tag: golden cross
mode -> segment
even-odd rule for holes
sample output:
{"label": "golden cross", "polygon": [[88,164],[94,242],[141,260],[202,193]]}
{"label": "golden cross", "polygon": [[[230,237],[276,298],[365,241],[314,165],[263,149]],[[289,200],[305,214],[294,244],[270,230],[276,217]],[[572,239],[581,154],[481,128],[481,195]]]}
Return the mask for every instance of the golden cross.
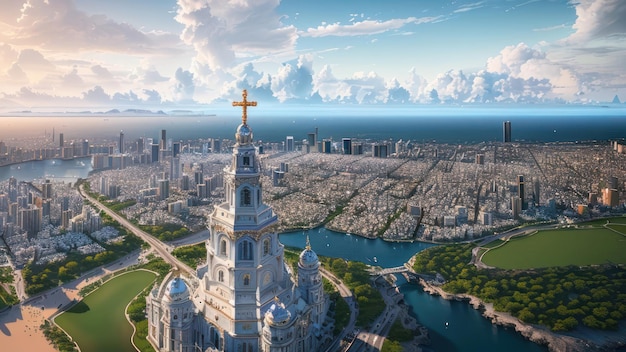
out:
{"label": "golden cross", "polygon": [[257,102],[255,101],[248,101],[247,98],[247,90],[244,89],[242,94],[243,98],[243,101],[239,102],[232,102],[232,106],[234,107],[241,106],[242,108],[242,124],[245,125],[247,124],[247,107],[250,106],[257,106]]}

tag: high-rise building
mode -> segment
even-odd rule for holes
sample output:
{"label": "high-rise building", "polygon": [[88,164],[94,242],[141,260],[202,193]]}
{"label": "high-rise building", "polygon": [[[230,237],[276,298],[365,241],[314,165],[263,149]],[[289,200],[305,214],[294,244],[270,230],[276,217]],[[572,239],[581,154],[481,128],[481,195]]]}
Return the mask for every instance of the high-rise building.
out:
{"label": "high-rise building", "polygon": [[317,139],[316,133],[308,133],[307,136],[307,140],[309,147],[309,151],[313,152],[317,152]]}
{"label": "high-rise building", "polygon": [[175,142],[173,143],[172,144],[172,157],[176,157],[180,154],[181,148],[181,142]]}
{"label": "high-rise building", "polygon": [[352,154],[352,142],[351,138],[342,138],[342,153],[345,154],[349,155]]}
{"label": "high-rise building", "polygon": [[512,215],[514,219],[518,218],[522,210],[522,202],[520,198],[515,196],[511,197],[511,205]]}
{"label": "high-rise building", "polygon": [[42,185],[42,198],[45,199],[50,199],[53,197],[52,188],[52,183],[49,181],[51,180],[45,180],[45,181]]}
{"label": "high-rise building", "polygon": [[169,180],[167,179],[162,179],[158,180],[158,195],[160,200],[164,200],[168,198],[170,189],[169,188]]}
{"label": "high-rise building", "polygon": [[166,130],[164,129],[162,129],[161,132],[161,139],[159,143],[159,149],[162,150],[166,150],[167,148]]}
{"label": "high-rise building", "polygon": [[522,209],[527,209],[526,197],[525,190],[524,176],[522,175],[518,175],[517,177],[518,191],[518,196],[520,199],[522,203]]}
{"label": "high-rise building", "polygon": [[63,133],[60,133],[59,136],[59,148],[61,148],[61,150],[64,146],[64,137]]}
{"label": "high-rise building", "polygon": [[152,144],[151,147],[151,162],[154,163],[159,161],[159,145],[157,144]]}
{"label": "high-rise building", "polygon": [[287,136],[285,142],[285,151],[288,152],[293,152],[295,149],[294,141],[294,137],[292,136]]}
{"label": "high-rise building", "polygon": [[610,207],[615,207],[619,205],[619,201],[618,192],[616,189],[606,188],[604,189],[603,190],[603,204],[604,204]]}
{"label": "high-rise building", "polygon": [[322,142],[322,153],[325,153],[330,154],[332,151],[332,141],[329,139],[324,139]]}
{"label": "high-rise building", "polygon": [[240,351],[244,352],[297,351],[307,352],[324,350],[322,345],[331,335],[332,324],[325,324],[329,302],[324,292],[319,259],[307,240],[306,247],[299,256],[297,282],[284,259],[284,249],[275,230],[278,219],[272,208],[263,202],[260,165],[247,121],[246,107],[257,105],[247,100],[244,92],[244,101],[232,104],[244,107],[242,122],[235,135],[236,141],[232,153],[232,164],[224,170],[223,183],[226,201],[215,206],[209,218],[210,238],[206,241],[207,255],[205,265],[185,276],[173,271],[146,296],[146,309],[148,320],[148,340],[157,351]]}
{"label": "high-rise building", "polygon": [[505,121],[503,124],[503,142],[507,142],[505,143],[511,142],[511,122],[509,121]]}
{"label": "high-rise building", "polygon": [[124,146],[124,135],[123,131],[120,131],[119,139],[119,143],[118,148],[120,154],[121,154],[125,153]]}
{"label": "high-rise building", "polygon": [[219,139],[213,138],[211,141],[211,152],[214,153],[220,153],[221,151],[221,140]]}

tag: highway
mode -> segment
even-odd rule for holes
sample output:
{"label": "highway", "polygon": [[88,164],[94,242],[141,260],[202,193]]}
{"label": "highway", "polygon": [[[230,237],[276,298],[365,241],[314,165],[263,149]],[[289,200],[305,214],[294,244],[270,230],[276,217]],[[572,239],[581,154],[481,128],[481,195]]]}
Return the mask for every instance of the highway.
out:
{"label": "highway", "polygon": [[137,227],[125,218],[108,208],[85,192],[82,184],[79,188],[79,192],[83,198],[88,200],[101,211],[103,211],[120,224],[150,245],[153,250],[166,262],[189,275],[195,275],[195,270],[179,260],[170,253],[171,248],[167,245],[146,232]]}

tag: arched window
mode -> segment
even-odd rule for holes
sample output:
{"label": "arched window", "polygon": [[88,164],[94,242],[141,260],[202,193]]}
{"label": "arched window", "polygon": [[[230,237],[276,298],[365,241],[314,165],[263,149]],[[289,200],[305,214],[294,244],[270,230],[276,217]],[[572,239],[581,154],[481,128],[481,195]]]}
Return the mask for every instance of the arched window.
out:
{"label": "arched window", "polygon": [[267,237],[263,242],[263,255],[268,255],[270,252],[270,241]]}
{"label": "arched window", "polygon": [[218,270],[218,281],[220,282],[224,282],[224,273],[221,269],[219,272]]}
{"label": "arched window", "polygon": [[261,193],[260,189],[257,189],[257,205],[260,205],[262,201],[261,198]]}
{"label": "arched window", "polygon": [[253,260],[253,246],[252,242],[247,240],[244,240],[239,243],[238,248],[238,259],[241,260]]}
{"label": "arched window", "polygon": [[249,156],[245,156],[242,158],[243,166],[250,166],[250,158]]}
{"label": "arched window", "polygon": [[240,202],[241,206],[250,206],[252,203],[251,196],[251,192],[248,188],[244,188],[241,193],[241,197]]}
{"label": "arched window", "polygon": [[226,256],[227,254],[226,250],[227,246],[227,243],[225,239],[222,239],[220,242],[220,247],[219,254],[222,256]]}
{"label": "arched window", "polygon": [[243,285],[245,286],[249,286],[250,282],[250,274],[244,274],[243,277]]}

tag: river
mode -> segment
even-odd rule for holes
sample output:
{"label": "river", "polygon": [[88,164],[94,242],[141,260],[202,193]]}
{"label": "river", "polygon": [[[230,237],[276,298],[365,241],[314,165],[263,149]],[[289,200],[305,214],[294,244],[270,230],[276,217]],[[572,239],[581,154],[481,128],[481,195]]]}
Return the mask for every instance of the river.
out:
{"label": "river", "polygon": [[[513,329],[494,325],[466,302],[448,301],[424,292],[418,285],[407,283],[401,275],[397,282],[406,301],[411,307],[411,314],[417,318],[418,322],[428,328],[431,341],[431,348],[436,351],[451,352],[489,351],[530,352],[548,351],[546,347],[540,346],[524,338]],[[357,236],[340,233],[321,228],[303,232],[284,233],[280,235],[280,242],[289,247],[304,248],[306,241],[306,233],[309,237],[312,249],[319,255],[342,258],[359,261],[383,267],[392,267],[399,266],[408,261],[412,255],[434,245],[420,242],[408,243],[386,242],[380,239],[367,239]],[[373,263],[375,256],[377,263]]]}
{"label": "river", "polygon": [[38,160],[2,166],[0,168],[0,182],[8,180],[10,177],[14,177],[19,181],[28,181],[48,179],[53,180],[70,182],[74,182],[79,178],[86,178],[92,169],[91,164],[91,157],[83,157],[74,159],[56,159]]}

